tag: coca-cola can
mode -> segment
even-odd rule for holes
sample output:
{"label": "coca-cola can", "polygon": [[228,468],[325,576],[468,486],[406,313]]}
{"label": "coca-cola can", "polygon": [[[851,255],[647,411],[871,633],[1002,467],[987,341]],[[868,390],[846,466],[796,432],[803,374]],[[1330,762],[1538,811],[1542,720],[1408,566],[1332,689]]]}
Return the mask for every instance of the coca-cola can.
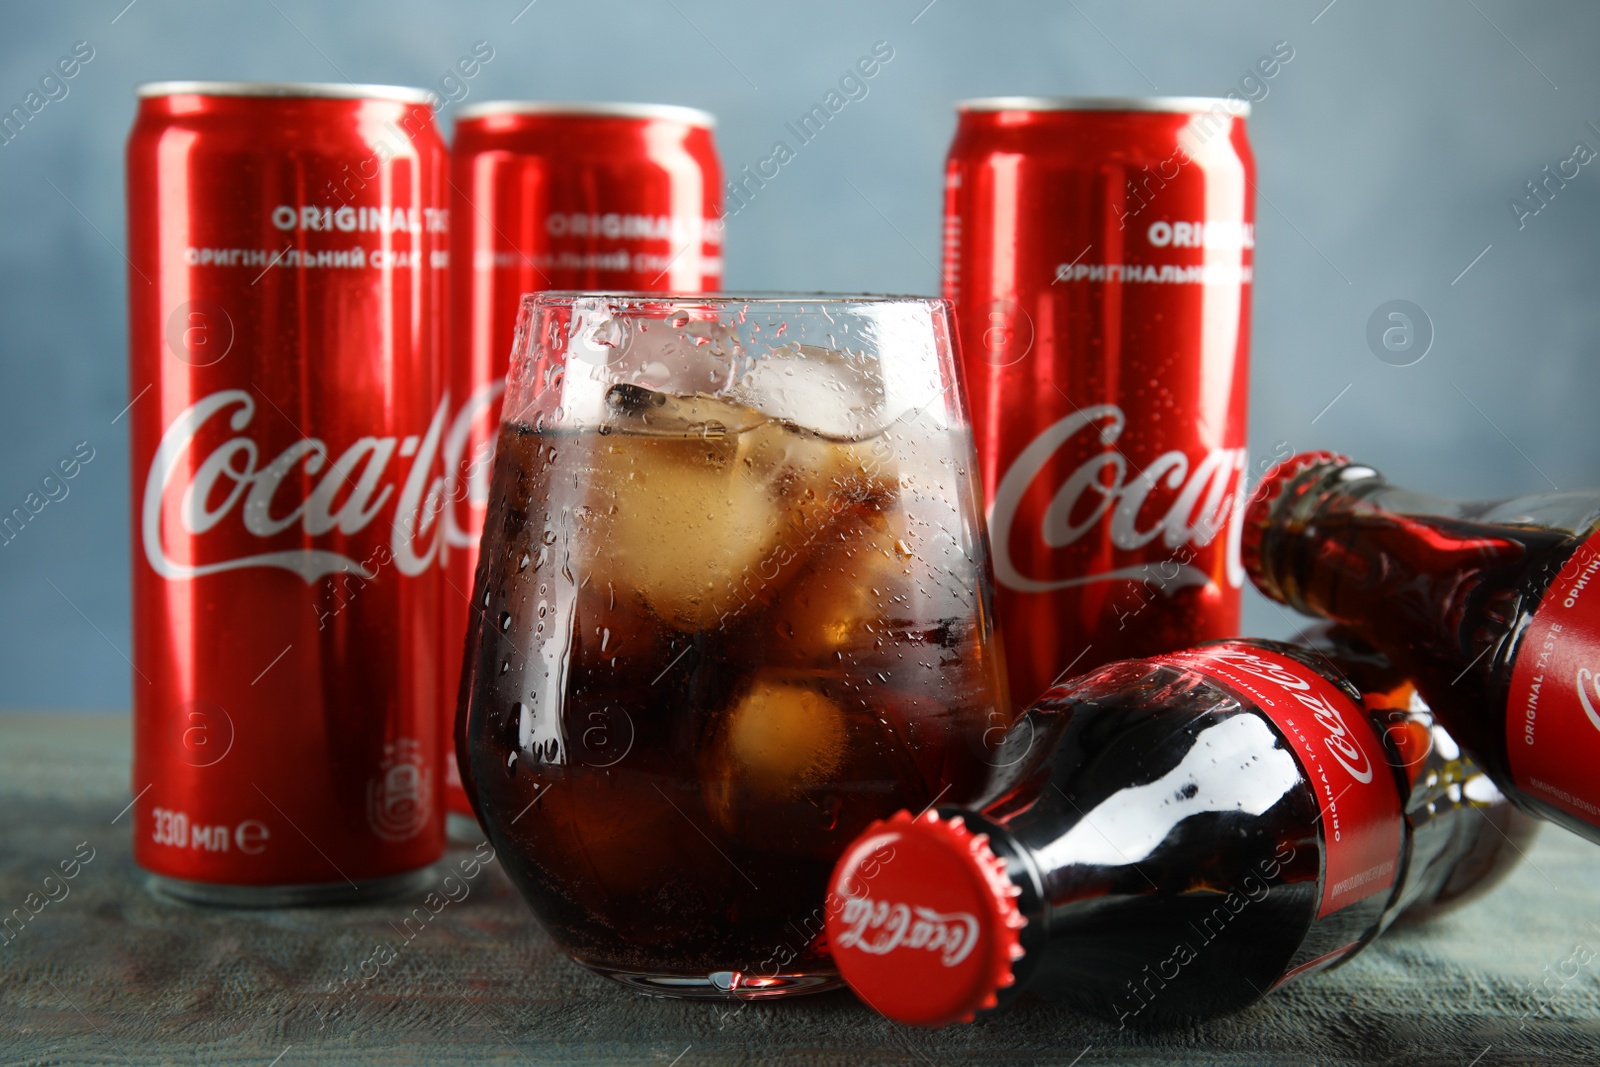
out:
{"label": "coca-cola can", "polygon": [[[694,108],[654,104],[542,102],[488,102],[462,108],[456,123],[451,161],[452,207],[454,217],[450,388],[455,403],[443,450],[450,477],[445,510],[447,549],[443,658],[449,697],[444,714],[453,723],[480,538],[488,502],[489,478],[502,398],[522,294],[540,290],[603,290],[701,292],[722,288],[722,171],[713,140],[714,116]],[[453,814],[472,815],[453,757],[449,762],[448,807]]]}
{"label": "coca-cola can", "polygon": [[1238,550],[1246,452],[1249,315],[1254,243],[1254,163],[1245,128],[1247,103],[1207,98],[997,98],[963,102],[946,169],[944,294],[955,304],[997,578],[997,614],[1013,693],[1020,707],[1062,677],[1120,658],[1148,656],[1237,633],[1243,577]]}
{"label": "coca-cola can", "polygon": [[442,350],[448,226],[445,153],[425,90],[350,85],[163,83],[144,85],[127,151],[133,579],[134,857],[160,890],[194,901],[265,907],[356,898],[422,885],[444,846],[440,641],[444,404]]}

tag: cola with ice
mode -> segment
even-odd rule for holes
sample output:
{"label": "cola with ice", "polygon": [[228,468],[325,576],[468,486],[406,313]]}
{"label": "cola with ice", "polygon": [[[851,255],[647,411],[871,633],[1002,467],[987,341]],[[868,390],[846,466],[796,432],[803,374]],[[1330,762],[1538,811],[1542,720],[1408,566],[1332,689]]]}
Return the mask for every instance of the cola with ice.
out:
{"label": "cola with ice", "polygon": [[[616,345],[592,363],[569,358],[560,369],[561,414],[531,414],[516,380],[509,391],[474,597],[482,615],[469,644],[457,738],[463,779],[506,869],[560,945],[581,962],[620,981],[675,995],[760,994],[836,983],[820,934],[826,877],[841,849],[868,824],[902,807],[975,794],[1009,716],[999,660],[990,638],[990,594],[967,431],[929,388],[926,403],[896,408],[892,384],[847,352],[773,338],[773,345],[669,316],[626,327],[592,309],[563,321],[574,351],[595,338]],[[716,391],[663,387],[659,381],[659,355],[678,360],[690,385],[717,377]]]}

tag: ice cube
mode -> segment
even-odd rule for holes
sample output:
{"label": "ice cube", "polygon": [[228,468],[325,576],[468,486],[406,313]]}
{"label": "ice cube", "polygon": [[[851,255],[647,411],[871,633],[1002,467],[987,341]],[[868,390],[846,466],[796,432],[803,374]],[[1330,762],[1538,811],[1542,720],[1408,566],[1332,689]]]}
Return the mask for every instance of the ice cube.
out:
{"label": "ice cube", "polygon": [[720,718],[702,760],[702,796],[709,814],[724,831],[739,838],[752,821],[761,822],[773,811],[804,803],[802,796],[807,789],[827,782],[845,757],[848,739],[845,711],[810,679],[767,671],[758,675],[750,687]]}
{"label": "ice cube", "polygon": [[729,396],[768,416],[828,438],[844,441],[863,440],[881,432],[886,422],[884,389],[876,364],[839,351],[807,345],[790,344],[757,360],[729,391]]}
{"label": "ice cube", "polygon": [[606,431],[592,442],[590,513],[596,517],[587,532],[589,573],[643,599],[655,614],[678,629],[697,631],[725,623],[755,602],[769,602],[854,500],[888,492],[844,445],[790,428],[742,405],[703,395],[681,397],[621,384],[608,393]]}
{"label": "ice cube", "polygon": [[984,766],[975,755],[984,718],[970,707],[954,709],[880,685],[869,685],[854,672],[770,668],[759,671],[747,688],[715,716],[696,764],[701,780],[702,803],[716,829],[742,848],[773,854],[805,855],[829,861],[871,822],[906,806],[915,810],[930,803],[947,784],[959,785],[962,800],[970,799]]}
{"label": "ice cube", "polygon": [[760,633],[766,654],[793,665],[834,666],[845,654],[857,654],[851,661],[865,668],[860,652],[885,649],[884,659],[896,659],[892,646],[946,641],[956,630],[971,629],[980,617],[982,576],[976,556],[962,549],[961,512],[947,506],[948,501],[896,462],[886,466],[890,479],[898,482],[894,498],[865,501],[841,519],[814,547],[803,570],[764,617]]}
{"label": "ice cube", "polygon": [[838,654],[850,649],[866,649],[890,639],[894,622],[905,622],[906,601],[914,581],[915,556],[909,542],[895,536],[883,514],[872,513],[864,517],[853,516],[813,552],[806,568],[769,612],[773,633],[762,635],[762,644],[783,661],[820,667],[833,666]]}
{"label": "ice cube", "polygon": [[753,792],[772,797],[791,796],[801,788],[826,780],[842,759],[845,740],[844,714],[838,705],[816,689],[799,682],[780,680],[760,677],[731,711],[724,736],[729,758]]}
{"label": "ice cube", "polygon": [[821,464],[844,491],[857,499],[887,499],[895,490],[896,468],[904,462],[904,448],[894,443],[904,427],[928,420],[933,409],[891,413],[879,364],[847,352],[807,345],[792,344],[775,350],[755,363],[729,390],[728,395],[777,420],[801,438],[819,439],[832,445]]}

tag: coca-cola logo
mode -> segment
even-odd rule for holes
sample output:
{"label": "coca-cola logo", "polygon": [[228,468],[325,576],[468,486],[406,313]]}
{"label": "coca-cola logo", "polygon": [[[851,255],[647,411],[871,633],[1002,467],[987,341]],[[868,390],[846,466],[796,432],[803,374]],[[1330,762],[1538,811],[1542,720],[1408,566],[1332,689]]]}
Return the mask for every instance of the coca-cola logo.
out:
{"label": "coca-cola logo", "polygon": [[[350,444],[330,463],[330,447],[320,438],[305,436],[263,464],[261,447],[247,432],[256,413],[256,401],[247,390],[233,389],[210,394],[180,413],[165,432],[149,467],[143,494],[141,533],[146,560],[163,579],[183,579],[254,567],[276,567],[297,573],[309,584],[325,574],[345,572],[372,579],[376,573],[354,557],[325,548],[248,551],[203,563],[186,561],[168,545],[168,519],[174,517],[187,538],[222,537],[219,525],[237,512],[238,526],[248,536],[266,541],[295,528],[308,538],[361,532],[394,502],[389,541],[395,565],[403,575],[418,575],[434,561],[440,550],[437,536],[422,547],[438,515],[445,479],[434,472],[449,399],[441,399],[424,436],[362,436]],[[232,434],[196,463],[187,457],[201,431],[224,420]],[[313,489],[303,499],[287,501],[289,476],[298,472],[318,477]],[[411,467],[398,492],[387,474],[395,456],[410,459]]]}
{"label": "coca-cola logo", "polygon": [[967,958],[976,944],[980,924],[975,916],[964,912],[943,914],[922,906],[874,900],[868,897],[852,896],[845,900],[840,919],[850,927],[835,941],[838,948],[853,948],[872,955],[885,955],[901,949],[937,953],[943,967],[954,967]]}
{"label": "coca-cola logo", "polygon": [[1243,673],[1278,686],[1311,712],[1315,721],[1324,731],[1323,743],[1332,756],[1358,783],[1367,784],[1373,780],[1373,765],[1351,731],[1340,708],[1323,696],[1315,692],[1310,681],[1291,672],[1279,663],[1240,649],[1224,648],[1213,651],[1216,658]]}
{"label": "coca-cola logo", "polygon": [[[1246,461],[1245,448],[1214,448],[1196,462],[1177,448],[1161,454],[1142,471],[1130,471],[1128,459],[1115,447],[1128,422],[1124,411],[1114,403],[1085,407],[1049,426],[1020,452],[998,485],[990,511],[990,527],[996,577],[1002,585],[1020,592],[1038,593],[1106,581],[1147,577],[1145,555],[1136,563],[1062,577],[1024,574],[1013,559],[1011,542],[1020,507],[1059,453],[1090,454],[1053,493],[1031,534],[1051,549],[1067,549],[1104,524],[1116,550],[1136,553],[1159,538],[1168,551],[1207,546],[1226,528],[1226,580],[1237,589],[1245,580],[1238,547],[1244,499],[1240,489]],[[1207,570],[1181,561],[1176,579],[1161,586],[1167,594],[1185,586],[1213,584]],[[1147,526],[1140,526],[1154,514],[1160,516]]]}

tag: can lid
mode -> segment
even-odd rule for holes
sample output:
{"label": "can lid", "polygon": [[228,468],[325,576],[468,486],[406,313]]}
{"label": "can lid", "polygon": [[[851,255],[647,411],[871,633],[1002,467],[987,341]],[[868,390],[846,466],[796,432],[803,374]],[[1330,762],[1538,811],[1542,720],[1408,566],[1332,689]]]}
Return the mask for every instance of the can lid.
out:
{"label": "can lid", "polygon": [[1027,923],[1015,903],[1020,890],[1008,877],[1004,863],[990,848],[988,834],[974,834],[959,816],[944,819],[932,810],[914,818],[907,810],[873,824],[844,852],[831,877],[827,903],[829,948],[842,977],[867,1005],[898,1022],[935,1027],[972,1020],[976,1011],[996,1006],[998,992],[1016,982],[1011,965],[1023,956],[1018,933]]}
{"label": "can lid", "polygon": [[1268,472],[1252,492],[1245,507],[1240,538],[1240,561],[1261,592],[1272,599],[1287,603],[1288,599],[1278,583],[1273,569],[1263,564],[1263,543],[1271,529],[1272,517],[1283,494],[1290,491],[1302,493],[1309,487],[1304,484],[1295,489],[1296,481],[1308,471],[1323,466],[1348,466],[1351,461],[1344,455],[1328,451],[1307,451],[1290,457]]}
{"label": "can lid", "polygon": [[374,99],[413,103],[433,104],[436,95],[425,89],[388,85],[345,83],[244,82],[217,81],[159,81],[139,84],[135,91],[139,99],[177,95],[340,99]]}
{"label": "can lid", "polygon": [[614,102],[574,101],[506,101],[482,102],[462,107],[457,114],[457,121],[471,120],[496,115],[538,115],[556,117],[600,117],[676,121],[691,126],[713,129],[716,125],[716,117],[708,111],[680,105]]}
{"label": "can lid", "polygon": [[1211,97],[1091,97],[998,96],[957,101],[957,112],[1034,111],[1123,111],[1179,113],[1197,113],[1224,110],[1234,117],[1247,118],[1252,110],[1248,101]]}

